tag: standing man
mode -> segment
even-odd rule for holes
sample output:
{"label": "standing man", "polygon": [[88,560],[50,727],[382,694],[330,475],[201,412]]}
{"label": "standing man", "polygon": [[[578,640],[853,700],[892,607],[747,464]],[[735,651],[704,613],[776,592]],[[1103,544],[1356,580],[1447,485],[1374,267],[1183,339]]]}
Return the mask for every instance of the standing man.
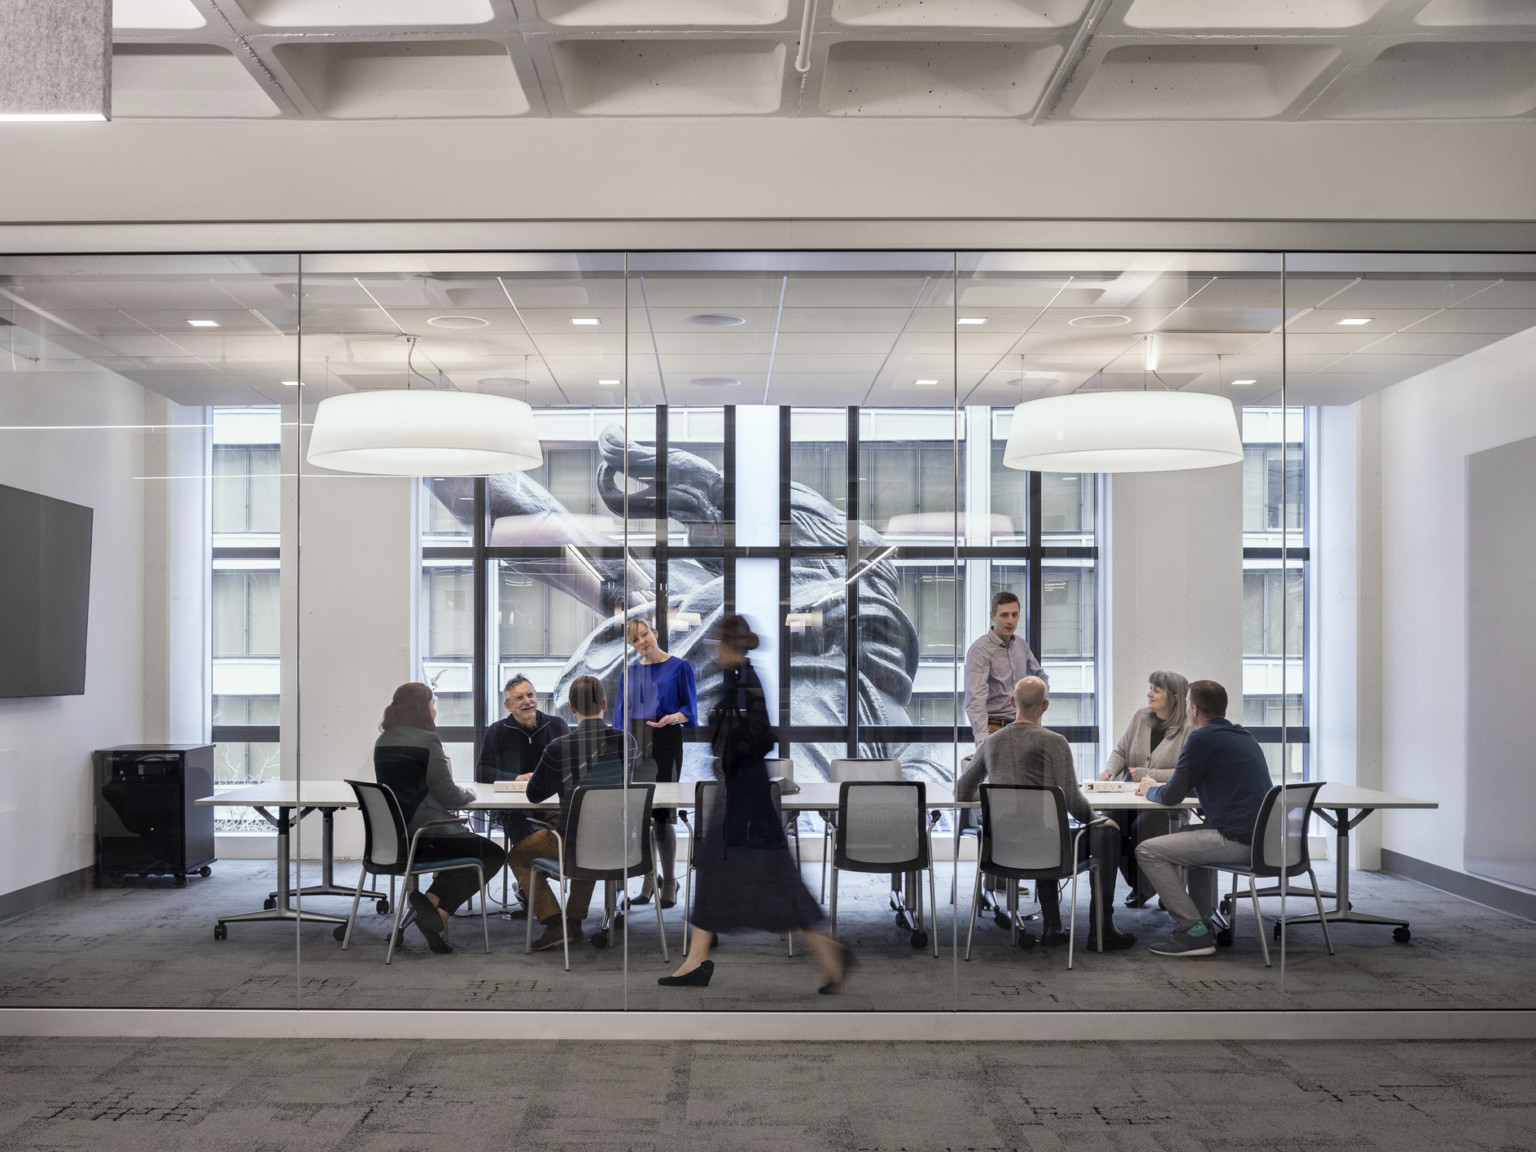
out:
{"label": "standing man", "polygon": [[1020,600],[1013,592],[1004,591],[993,594],[990,611],[991,628],[972,644],[967,652],[965,710],[972,728],[975,744],[979,747],[991,733],[1013,723],[1015,715],[1014,686],[1025,677],[1037,677],[1048,686],[1049,679],[1025,640],[1016,634],[1020,621]]}
{"label": "standing man", "polygon": [[[475,776],[476,782],[487,783],[524,777],[535,770],[549,744],[570,731],[567,723],[559,717],[545,714],[538,709],[534,686],[526,676],[518,675],[506,682],[503,699],[507,717],[488,726],[476,765]],[[536,830],[524,813],[504,810],[495,814],[495,822],[506,830],[508,845],[515,845]],[[526,915],[526,906],[511,911],[512,919],[519,919]]]}
{"label": "standing man", "polygon": [[[1173,806],[1193,792],[1204,812],[1205,824],[1143,841],[1135,851],[1142,876],[1154,886],[1163,908],[1176,920],[1174,935],[1152,946],[1151,951],[1164,956],[1201,956],[1213,954],[1217,947],[1208,920],[1215,906],[1215,875],[1209,865],[1250,862],[1252,834],[1262,803],[1271,786],[1270,772],[1259,744],[1247,730],[1225,719],[1228,700],[1224,687],[1214,681],[1202,680],[1189,684],[1187,710],[1190,729],[1172,777],[1162,786],[1149,776],[1142,779],[1136,792],[1152,801]],[[1190,887],[1187,891],[1178,874],[1181,867],[1188,869]]]}

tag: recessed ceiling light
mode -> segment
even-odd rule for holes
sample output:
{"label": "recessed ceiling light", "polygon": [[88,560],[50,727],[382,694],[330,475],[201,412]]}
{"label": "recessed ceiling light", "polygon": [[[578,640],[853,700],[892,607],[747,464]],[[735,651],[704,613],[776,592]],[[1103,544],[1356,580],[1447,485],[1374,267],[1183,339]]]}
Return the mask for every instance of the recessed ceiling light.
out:
{"label": "recessed ceiling light", "polygon": [[1345,326],[1359,326],[1371,323],[1373,318],[1347,318],[1337,321],[1338,325]]}
{"label": "recessed ceiling light", "polygon": [[601,386],[612,386],[616,387],[621,385],[622,381],[618,379],[601,379],[596,382]]}
{"label": "recessed ceiling light", "polygon": [[1118,314],[1087,314],[1069,319],[1067,323],[1071,326],[1082,328],[1106,328],[1122,326],[1131,322],[1131,317]]}
{"label": "recessed ceiling light", "polygon": [[691,324],[710,327],[727,327],[738,326],[746,323],[745,318],[737,315],[717,313],[704,313],[687,317],[687,321]]}
{"label": "recessed ceiling light", "polygon": [[957,324],[964,325],[982,325],[988,322],[986,317],[959,317],[956,321]]}
{"label": "recessed ceiling light", "polygon": [[1254,379],[1242,379],[1238,380],[1233,380],[1231,383],[1235,386],[1246,386],[1255,385],[1258,381]]}
{"label": "recessed ceiling light", "polygon": [[734,387],[741,385],[741,380],[736,378],[708,376],[691,379],[690,384],[701,387]]}
{"label": "recessed ceiling light", "polygon": [[188,325],[195,327],[206,327],[208,328],[221,326],[218,321],[205,319],[187,319]]}
{"label": "recessed ceiling light", "polygon": [[104,121],[108,118],[98,111],[88,113],[10,113],[0,114],[0,122],[77,122]]}
{"label": "recessed ceiling light", "polygon": [[530,381],[524,378],[514,377],[490,377],[478,379],[478,384],[487,387],[522,387],[530,385]]}
{"label": "recessed ceiling light", "polygon": [[914,381],[914,385],[926,387],[938,385],[939,381],[935,379],[919,379]]}
{"label": "recessed ceiling light", "polygon": [[300,381],[294,380],[285,380],[280,382],[283,386],[296,387],[300,385]]}
{"label": "recessed ceiling light", "polygon": [[480,317],[467,315],[445,315],[429,318],[428,325],[448,329],[474,329],[488,326],[490,322],[486,319]]}
{"label": "recessed ceiling light", "polygon": [[570,319],[570,324],[578,326],[596,326],[600,324],[600,319],[591,317],[574,317]]}

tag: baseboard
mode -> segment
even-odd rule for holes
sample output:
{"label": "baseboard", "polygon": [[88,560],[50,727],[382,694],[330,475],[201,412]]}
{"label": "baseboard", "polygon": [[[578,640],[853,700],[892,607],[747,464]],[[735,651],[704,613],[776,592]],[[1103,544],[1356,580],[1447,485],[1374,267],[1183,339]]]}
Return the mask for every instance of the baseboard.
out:
{"label": "baseboard", "polygon": [[812,1012],[414,1011],[176,1009],[56,1009],[0,1008],[0,1036],[261,1038],[302,1039],[413,1039],[567,1041],[572,1037],[654,1044],[659,1041],[948,1041],[952,1042],[1243,1041],[1536,1039],[1536,1011],[1270,1011],[1248,1012]]}
{"label": "baseboard", "polygon": [[0,895],[0,924],[63,899],[80,896],[92,882],[94,867],[87,866],[73,872]]}
{"label": "baseboard", "polygon": [[1536,893],[1527,892],[1408,856],[1383,847],[1381,851],[1382,871],[1402,876],[1494,909],[1529,920],[1536,920]]}

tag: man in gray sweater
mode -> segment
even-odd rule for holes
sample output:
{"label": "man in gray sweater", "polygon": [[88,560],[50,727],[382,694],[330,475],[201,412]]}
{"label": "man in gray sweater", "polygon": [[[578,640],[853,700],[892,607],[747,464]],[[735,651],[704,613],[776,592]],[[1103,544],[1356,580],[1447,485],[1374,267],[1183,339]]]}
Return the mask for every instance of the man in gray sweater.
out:
{"label": "man in gray sweater", "polygon": [[[1041,720],[1049,706],[1046,683],[1033,675],[1019,680],[1014,689],[1016,721],[987,737],[956,784],[956,800],[975,800],[982,782],[1004,785],[1054,786],[1063,792],[1069,814],[1083,824],[1096,820],[1096,814],[1080,790],[1070,746],[1061,735],[1041,727]],[[1120,950],[1134,946],[1135,936],[1115,930],[1112,918],[1114,885],[1119,859],[1119,829],[1112,819],[1097,823],[1088,834],[1092,859],[1090,909],[1100,910],[1097,916],[1090,911],[1090,945],[1095,951]],[[1041,943],[1049,947],[1065,942],[1068,934],[1062,930],[1057,884],[1047,879],[1037,886],[1042,919]],[[1102,941],[1096,927],[1103,927]]]}

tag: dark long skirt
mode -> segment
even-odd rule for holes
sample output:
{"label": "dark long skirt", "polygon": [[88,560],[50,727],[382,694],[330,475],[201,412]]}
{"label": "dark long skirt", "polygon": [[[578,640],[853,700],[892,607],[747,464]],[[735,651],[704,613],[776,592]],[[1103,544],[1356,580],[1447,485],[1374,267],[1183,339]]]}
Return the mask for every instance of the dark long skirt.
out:
{"label": "dark long skirt", "polygon": [[803,881],[773,807],[765,763],[759,760],[744,764],[726,779],[726,804],[715,806],[695,849],[694,905],[689,919],[696,928],[718,933],[755,929],[779,933],[819,926],[826,917]]}

